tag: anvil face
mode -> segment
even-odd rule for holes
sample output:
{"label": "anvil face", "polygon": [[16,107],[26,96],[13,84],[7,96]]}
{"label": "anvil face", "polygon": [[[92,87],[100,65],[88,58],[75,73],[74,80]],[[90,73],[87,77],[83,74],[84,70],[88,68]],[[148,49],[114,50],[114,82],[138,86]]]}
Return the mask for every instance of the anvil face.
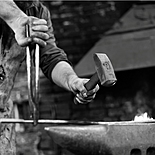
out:
{"label": "anvil face", "polygon": [[51,137],[55,142],[55,143],[77,155],[154,155],[155,153],[155,124],[153,123],[125,124],[121,123],[123,124],[111,125],[107,124],[103,125],[94,125],[62,126],[54,126],[45,128],[45,129]]}

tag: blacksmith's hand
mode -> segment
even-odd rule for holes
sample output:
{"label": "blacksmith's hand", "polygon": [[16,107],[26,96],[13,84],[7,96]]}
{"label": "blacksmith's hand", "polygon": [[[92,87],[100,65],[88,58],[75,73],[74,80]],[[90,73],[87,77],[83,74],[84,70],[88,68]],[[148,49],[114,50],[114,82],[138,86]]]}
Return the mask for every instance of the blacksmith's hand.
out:
{"label": "blacksmith's hand", "polygon": [[95,97],[97,92],[99,89],[99,85],[95,85],[97,86],[93,89],[89,91],[87,91],[84,85],[86,83],[90,80],[88,79],[75,77],[75,78],[72,79],[70,84],[70,88],[76,95],[75,99],[79,102],[77,103],[86,104],[90,102],[92,102]]}
{"label": "blacksmith's hand", "polygon": [[[18,44],[23,47],[29,44],[30,43],[36,43],[42,47],[45,47],[46,45],[46,40],[50,39],[49,38],[48,31],[47,21],[43,19],[36,18],[36,17],[29,16],[25,17],[27,16],[19,18],[18,16],[18,19],[16,19],[14,29],[13,29],[15,33],[15,37],[17,41]],[[29,37],[26,37],[25,26],[28,25],[29,25],[29,29],[30,35]]]}

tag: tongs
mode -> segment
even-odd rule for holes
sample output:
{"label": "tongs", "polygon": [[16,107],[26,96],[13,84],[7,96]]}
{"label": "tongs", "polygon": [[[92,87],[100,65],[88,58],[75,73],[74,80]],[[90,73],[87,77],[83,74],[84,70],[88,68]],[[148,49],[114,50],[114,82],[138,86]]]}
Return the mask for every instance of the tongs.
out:
{"label": "tongs", "polygon": [[[39,45],[37,44],[29,44],[26,48],[26,56],[27,72],[28,90],[29,103],[30,109],[31,117],[33,120],[33,124],[36,125],[38,124],[39,114],[39,108],[38,110],[39,102]],[[26,25],[26,36],[29,37],[29,27],[30,26]]]}

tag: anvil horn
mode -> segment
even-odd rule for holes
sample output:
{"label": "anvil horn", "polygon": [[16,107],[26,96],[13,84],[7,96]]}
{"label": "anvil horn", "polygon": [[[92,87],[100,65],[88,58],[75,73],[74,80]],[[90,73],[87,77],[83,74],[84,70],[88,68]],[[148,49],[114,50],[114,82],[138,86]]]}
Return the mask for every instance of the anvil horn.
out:
{"label": "anvil horn", "polygon": [[[155,127],[155,123],[147,124],[141,123],[137,124],[132,124],[126,125],[128,124],[116,125],[80,125],[72,126],[74,125],[64,126],[62,125],[58,126],[46,127],[45,129],[51,137],[55,142],[55,143],[68,150],[76,155],[129,155],[133,155],[138,152],[142,155],[146,155],[146,152],[152,151],[152,148],[155,152],[155,133],[154,135]],[[148,155],[153,155],[152,153]]]}

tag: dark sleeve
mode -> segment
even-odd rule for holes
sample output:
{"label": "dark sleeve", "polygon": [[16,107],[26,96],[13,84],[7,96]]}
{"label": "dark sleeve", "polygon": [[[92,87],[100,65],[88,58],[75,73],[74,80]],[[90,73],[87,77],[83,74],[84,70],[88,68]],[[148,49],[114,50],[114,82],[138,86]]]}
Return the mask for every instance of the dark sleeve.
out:
{"label": "dark sleeve", "polygon": [[41,50],[40,53],[40,67],[47,78],[51,80],[52,81],[51,77],[51,73],[56,64],[61,61],[66,61],[71,64],[68,59],[66,53],[61,49],[56,46],[55,39],[53,32],[53,30],[50,14],[47,8],[43,6],[42,5],[43,9],[42,16],[41,18],[46,19],[46,20],[48,23],[49,30],[48,33],[50,37],[47,41],[47,43],[46,47],[39,49]]}

